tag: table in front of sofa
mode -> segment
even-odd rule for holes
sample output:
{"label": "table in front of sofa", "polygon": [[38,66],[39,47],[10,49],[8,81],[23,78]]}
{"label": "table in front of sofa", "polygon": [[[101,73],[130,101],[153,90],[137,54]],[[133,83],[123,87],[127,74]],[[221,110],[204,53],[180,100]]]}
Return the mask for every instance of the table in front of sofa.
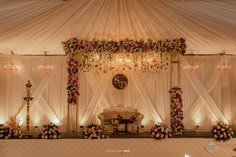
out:
{"label": "table in front of sofa", "polygon": [[133,121],[129,119],[121,119],[119,122],[119,124],[125,124],[125,130],[123,131],[119,131],[118,129],[118,133],[123,133],[128,134],[126,133],[131,134],[128,130],[128,123],[133,123]]}

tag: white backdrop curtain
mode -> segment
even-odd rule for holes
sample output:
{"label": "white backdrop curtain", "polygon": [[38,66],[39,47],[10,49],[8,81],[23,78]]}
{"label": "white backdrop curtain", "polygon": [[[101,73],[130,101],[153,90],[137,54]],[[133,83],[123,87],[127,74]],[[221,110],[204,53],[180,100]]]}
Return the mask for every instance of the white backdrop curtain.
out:
{"label": "white backdrop curtain", "polygon": [[[31,126],[40,126],[50,121],[57,123],[59,119],[63,131],[66,131],[67,125],[67,93],[66,89],[67,83],[66,56],[47,56],[47,63],[54,66],[53,72],[46,74],[39,71],[38,66],[43,63],[44,56],[15,56],[13,62],[21,68],[18,72],[12,73],[4,69],[3,66],[9,63],[10,55],[0,55],[0,65],[1,69],[0,78],[0,123],[4,123],[12,115],[17,114],[22,121],[22,125],[25,126],[26,110],[26,106],[23,99],[26,95],[26,89],[25,85],[29,78],[33,84],[31,93],[34,97],[34,101],[31,102],[31,108],[30,112],[31,118]],[[106,107],[122,104],[126,106],[132,106],[145,115],[142,123],[147,130],[155,123],[162,120],[164,123],[169,124],[170,117],[170,108],[169,89],[171,88],[169,72],[153,73],[136,73],[128,71],[123,72],[128,78],[129,82],[128,86],[123,90],[117,90],[112,85],[112,78],[115,74],[110,73],[102,74],[97,74],[93,71],[86,73],[80,73],[80,82],[81,86],[80,90],[78,120],[79,125],[86,125],[92,123],[101,123],[97,117]],[[227,60],[228,64],[232,65],[232,69],[230,73],[221,73],[215,70],[217,66],[221,61],[221,56],[194,56],[194,62],[200,67],[198,72],[189,76],[181,68],[179,76],[175,70],[171,80],[177,80],[180,75],[180,86],[183,90],[183,95],[184,125],[186,130],[193,130],[197,124],[202,131],[209,131],[217,120],[222,120],[226,119],[234,129],[236,126],[236,97],[236,57],[230,55]],[[191,60],[188,56],[183,56],[179,58],[182,67]],[[172,86],[176,86],[178,81],[173,81]],[[74,125],[75,117],[70,119]],[[197,80],[198,84],[192,83]]]}
{"label": "white backdrop curtain", "polygon": [[44,56],[19,56],[15,55],[13,58],[13,63],[19,67],[19,71],[11,72],[3,68],[4,65],[9,64],[10,60],[10,55],[1,55],[0,60],[1,71],[0,86],[0,119],[1,123],[2,123],[8,120],[10,116],[17,114],[17,117],[20,119],[23,126],[26,124],[26,104],[23,98],[27,94],[25,85],[29,79],[32,85],[31,94],[34,98],[30,103],[30,126],[41,126],[46,123],[50,122],[59,123],[64,129],[64,125],[66,125],[67,111],[67,96],[66,87],[67,81],[66,68],[66,64],[67,56],[47,56],[46,63],[53,66],[53,70],[48,73],[43,72],[38,69],[38,66],[44,64]]}
{"label": "white backdrop curtain", "polygon": [[188,63],[191,63],[192,57],[181,57],[181,86],[184,92],[183,94],[184,110],[184,125],[187,130],[193,130],[199,124],[199,130],[210,130],[214,124],[218,121],[229,122],[234,128],[236,125],[235,120],[236,116],[235,105],[236,101],[235,96],[236,95],[235,70],[236,66],[235,61],[236,57],[230,56],[226,57],[226,63],[232,66],[231,72],[225,72],[223,73],[216,70],[218,65],[222,64],[222,57],[218,56],[193,56],[194,64],[199,64],[199,70],[196,72],[191,74],[187,73],[183,70],[185,65]]}
{"label": "white backdrop curtain", "polygon": [[144,118],[142,122],[145,127],[149,128],[155,123],[160,122],[164,122],[169,123],[169,95],[168,91],[170,87],[169,74],[168,72],[154,73],[138,73],[129,71],[120,72],[127,76],[129,82],[127,87],[123,90],[119,90],[113,87],[112,82],[112,78],[116,75],[111,73],[103,74],[96,74],[95,72],[83,73],[80,74],[80,80],[81,86],[80,90],[79,109],[80,125],[86,125],[92,122],[99,124],[100,122],[97,117],[99,113],[103,112],[103,108],[104,109],[110,106],[115,106],[121,104],[125,106],[131,106],[137,109],[140,113],[144,114]]}

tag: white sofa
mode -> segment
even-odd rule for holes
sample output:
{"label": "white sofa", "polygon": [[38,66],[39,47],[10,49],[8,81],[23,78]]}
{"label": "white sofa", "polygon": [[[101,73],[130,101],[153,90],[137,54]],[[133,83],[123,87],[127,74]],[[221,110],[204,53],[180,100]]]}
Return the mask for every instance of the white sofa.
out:
{"label": "white sofa", "polygon": [[[144,118],[144,115],[138,112],[137,109],[132,108],[131,106],[117,105],[117,106],[104,109],[103,112],[98,115],[99,120],[100,118],[101,126],[103,127],[104,131],[111,132],[109,131],[113,131],[113,125],[112,121],[119,116],[122,118],[120,119],[128,119],[132,121],[132,123],[129,123],[128,126],[128,131],[131,132],[137,132],[139,133],[140,131],[142,119]],[[125,124],[118,124],[118,130],[124,130],[125,128]]]}

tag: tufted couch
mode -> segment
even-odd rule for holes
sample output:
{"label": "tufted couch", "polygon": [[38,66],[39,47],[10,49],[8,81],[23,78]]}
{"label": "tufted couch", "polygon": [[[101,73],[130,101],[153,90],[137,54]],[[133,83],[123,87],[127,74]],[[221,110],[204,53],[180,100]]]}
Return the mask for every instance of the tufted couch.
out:
{"label": "tufted couch", "polygon": [[[128,131],[131,132],[139,132],[141,127],[141,122],[144,116],[144,115],[138,112],[137,109],[132,108],[131,106],[117,105],[117,106],[104,109],[103,112],[98,115],[99,120],[100,118],[101,126],[103,127],[104,131],[112,131],[113,129],[113,124],[114,120],[118,118],[121,119],[128,119],[132,121],[132,122],[128,124]],[[119,122],[118,126],[118,130],[124,130],[125,126],[125,124],[120,124]]]}

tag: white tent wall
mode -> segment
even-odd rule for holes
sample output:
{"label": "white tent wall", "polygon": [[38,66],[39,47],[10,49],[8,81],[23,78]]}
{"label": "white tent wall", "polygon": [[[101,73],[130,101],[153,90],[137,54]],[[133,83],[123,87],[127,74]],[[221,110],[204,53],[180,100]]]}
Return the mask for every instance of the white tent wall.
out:
{"label": "white tent wall", "polygon": [[[67,83],[67,73],[66,66],[67,56],[47,56],[47,63],[54,66],[53,71],[47,74],[40,72],[38,66],[43,64],[44,56],[21,56],[15,55],[13,62],[20,67],[20,70],[14,73],[5,70],[3,66],[9,63],[10,55],[0,55],[0,61],[1,72],[0,83],[0,123],[4,123],[11,116],[17,113],[22,121],[23,128],[26,123],[26,105],[23,99],[26,95],[26,89],[25,85],[29,79],[33,85],[31,93],[35,100],[30,103],[31,108],[30,112],[31,122],[31,126],[41,126],[50,121],[56,123],[60,120],[60,124],[63,132],[67,130],[67,93],[66,89]],[[162,119],[164,123],[169,125],[170,117],[170,100],[169,89],[171,88],[170,77],[170,72],[152,73],[136,73],[128,71],[123,72],[128,78],[129,82],[128,86],[123,90],[118,90],[113,87],[111,81],[114,74],[110,73],[102,74],[97,75],[95,72],[80,73],[80,89],[78,123],[81,125],[86,125],[92,123],[99,123],[98,114],[102,112],[104,108],[121,104],[128,106],[132,106],[145,115],[142,122],[144,129],[149,130],[151,126],[159,121],[158,116]],[[222,113],[223,117],[215,116],[216,109],[209,107],[204,100],[200,103],[196,104],[199,95],[196,91],[184,70],[180,68],[180,76],[175,70],[172,79],[172,86],[179,84],[176,80],[180,79],[180,86],[183,90],[183,95],[184,125],[186,130],[194,130],[197,124],[200,126],[198,130],[203,131],[209,131],[216,122],[217,118],[222,119],[226,118],[234,129],[236,126],[236,97],[235,99],[236,91],[236,57],[232,56],[228,56],[228,64],[232,65],[232,70],[228,73],[221,73],[215,70],[217,66],[221,61],[221,56],[194,56],[194,63],[199,64],[199,71],[191,75],[199,79],[201,84],[206,88],[212,73],[217,72],[220,76],[209,93],[216,106]],[[180,67],[183,60],[190,61],[189,56],[180,56]],[[70,124],[75,124],[75,115],[72,116]],[[75,126],[70,126],[73,130]]]}

